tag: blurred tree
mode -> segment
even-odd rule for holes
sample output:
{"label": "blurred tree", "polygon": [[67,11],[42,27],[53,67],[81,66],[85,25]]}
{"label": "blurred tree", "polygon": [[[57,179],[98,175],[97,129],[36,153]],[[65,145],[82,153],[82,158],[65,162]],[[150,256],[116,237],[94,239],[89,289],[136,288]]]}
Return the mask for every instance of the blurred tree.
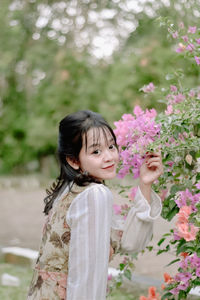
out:
{"label": "blurred tree", "polygon": [[186,68],[188,73],[187,84],[191,81],[198,80],[199,72],[196,66],[190,64],[182,66],[180,61],[175,59],[170,50],[171,45],[166,39],[162,29],[157,26],[154,21],[158,15],[169,16],[176,22],[184,18],[185,23],[194,25],[198,18],[198,1],[163,1],[159,0],[142,2],[133,0],[91,1],[87,0],[79,1],[71,0],[67,1],[39,0],[10,0],[1,2],[0,47],[0,118],[1,122],[0,133],[0,173],[15,171],[37,170],[44,165],[44,157],[55,154],[58,123],[62,117],[75,110],[88,108],[100,112],[112,123],[115,119],[119,119],[123,113],[132,111],[134,105],[140,103],[143,108],[155,106],[159,109],[163,108],[164,104],[158,104],[154,96],[147,101],[139,90],[144,85],[152,81],[157,86],[164,84],[164,77],[166,72],[171,73],[173,66]]}

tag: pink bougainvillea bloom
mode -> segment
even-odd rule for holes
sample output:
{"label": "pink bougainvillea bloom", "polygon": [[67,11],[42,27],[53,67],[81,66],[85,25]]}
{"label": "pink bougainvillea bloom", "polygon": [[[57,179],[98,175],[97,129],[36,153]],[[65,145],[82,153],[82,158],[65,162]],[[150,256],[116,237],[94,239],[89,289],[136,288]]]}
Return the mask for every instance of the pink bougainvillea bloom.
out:
{"label": "pink bougainvillea bloom", "polygon": [[189,39],[187,35],[183,36],[182,35],[182,39],[185,41],[183,42],[188,42]]}
{"label": "pink bougainvillea bloom", "polygon": [[143,111],[140,106],[137,105],[135,106],[133,111],[136,116],[139,116],[143,114]]}
{"label": "pink bougainvillea bloom", "polygon": [[184,23],[182,22],[179,23],[179,28],[183,29],[184,27]]}
{"label": "pink bougainvillea bloom", "polygon": [[151,110],[146,109],[145,116],[148,118],[155,118],[157,115],[157,113],[155,109],[149,109]]}
{"label": "pink bougainvillea bloom", "polygon": [[199,64],[200,66],[200,57],[195,56],[195,60],[198,66]]}
{"label": "pink bougainvillea bloom", "polygon": [[178,218],[178,222],[183,223],[188,222],[188,219],[192,211],[191,207],[186,205],[182,207],[181,207],[178,214],[177,213]]}
{"label": "pink bougainvillea bloom", "polygon": [[190,33],[194,34],[196,31],[197,27],[195,26],[191,27],[193,26],[189,26],[188,33]]}
{"label": "pink bougainvillea bloom", "polygon": [[178,36],[178,32],[176,30],[173,34],[172,32],[172,36],[175,40]]}
{"label": "pink bougainvillea bloom", "polygon": [[137,192],[138,188],[139,187],[133,187],[130,192],[128,196],[130,200],[132,200],[133,201]]}
{"label": "pink bougainvillea bloom", "polygon": [[170,85],[170,90],[173,92],[177,92],[177,87],[174,85]]}
{"label": "pink bougainvillea bloom", "polygon": [[190,43],[189,43],[186,48],[188,51],[192,52],[195,48],[194,44]]}
{"label": "pink bougainvillea bloom", "polygon": [[200,189],[200,180],[195,186],[199,189]]}
{"label": "pink bougainvillea bloom", "polygon": [[186,46],[181,43],[179,43],[179,45],[177,46],[179,46],[176,50],[177,53],[179,53],[183,52],[186,48]]}
{"label": "pink bougainvillea bloom", "polygon": [[179,103],[185,100],[185,95],[184,95],[180,93],[178,95],[174,95],[174,103]]}
{"label": "pink bougainvillea bloom", "polygon": [[198,233],[198,228],[193,225],[194,224],[182,223],[177,223],[176,226],[177,224],[178,232],[179,236],[183,238],[187,241],[190,241],[195,240],[196,236],[197,231]]}
{"label": "pink bougainvillea bloom", "polygon": [[146,93],[149,93],[154,91],[155,87],[153,83],[151,82],[147,85],[143,86],[143,88],[141,88],[142,91]]}
{"label": "pink bougainvillea bloom", "polygon": [[179,293],[179,289],[176,287],[172,289],[171,288],[170,293],[172,293],[173,295],[177,295]]}
{"label": "pink bougainvillea bloom", "polygon": [[167,110],[165,110],[165,115],[171,115],[173,112],[173,106],[172,105],[168,105],[167,108]]}
{"label": "pink bougainvillea bloom", "polygon": [[189,95],[191,97],[195,97],[195,91],[194,90],[190,90]]}
{"label": "pink bougainvillea bloom", "polygon": [[172,161],[168,161],[167,163],[171,168],[174,164],[174,162]]}
{"label": "pink bougainvillea bloom", "polygon": [[115,214],[117,215],[121,214],[122,210],[121,211],[121,206],[116,204],[113,204],[113,209]]}
{"label": "pink bougainvillea bloom", "polygon": [[112,274],[109,274],[107,279],[108,281],[112,280]]}
{"label": "pink bougainvillea bloom", "polygon": [[163,189],[162,191],[161,189],[160,196],[161,200],[164,201],[167,195],[168,191],[167,189]]}
{"label": "pink bougainvillea bloom", "polygon": [[200,44],[200,38],[198,39],[196,39],[196,43],[199,44]]}

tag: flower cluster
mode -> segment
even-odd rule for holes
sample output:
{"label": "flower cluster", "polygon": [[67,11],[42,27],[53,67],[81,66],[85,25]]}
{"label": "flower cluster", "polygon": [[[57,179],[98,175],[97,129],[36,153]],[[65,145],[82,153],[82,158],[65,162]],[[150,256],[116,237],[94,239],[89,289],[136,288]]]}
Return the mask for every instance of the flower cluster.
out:
{"label": "flower cluster", "polygon": [[193,56],[195,60],[197,65],[200,65],[200,58],[199,54],[200,46],[200,39],[198,35],[199,31],[196,26],[190,26],[187,28],[186,29],[183,22],[181,22],[177,30],[174,30],[173,27],[169,27],[168,30],[171,35],[174,39],[180,39],[180,41],[177,46],[175,51],[178,53],[184,52],[191,56]]}
{"label": "flower cluster", "polygon": [[176,197],[175,201],[178,207],[180,208],[184,206],[191,206],[191,211],[193,212],[197,212],[196,204],[200,202],[200,193],[194,194],[194,195],[187,189],[184,191],[180,191],[177,193],[177,197]]}
{"label": "flower cluster", "polygon": [[119,215],[123,216],[123,217],[125,220],[127,216],[130,209],[130,208],[127,204],[119,205],[115,204],[114,203],[113,208],[115,215]]}
{"label": "flower cluster", "polygon": [[186,252],[184,256],[183,254],[183,259],[179,263],[179,273],[177,273],[172,279],[170,276],[170,280],[165,283],[169,284],[170,289],[170,293],[174,294],[175,295],[179,293],[181,291],[186,291],[191,284],[192,286],[192,282],[194,278],[194,276],[199,277],[200,277],[200,257],[198,257],[196,253],[191,254],[193,255],[188,255]]}
{"label": "flower cluster", "polygon": [[149,93],[154,92],[155,88],[154,84],[151,82],[147,85],[145,85],[139,90],[142,91],[145,93]]}
{"label": "flower cluster", "polygon": [[[182,93],[184,92],[180,92],[177,87],[176,85],[171,85],[170,88],[170,93],[166,95],[166,100],[168,104],[166,111],[165,109],[165,114],[168,115],[176,114],[180,114],[180,108],[179,110],[176,106],[176,104],[183,102],[187,98],[195,98],[200,99],[200,92],[199,88],[189,90],[186,95]],[[185,132],[183,135],[183,137],[187,137],[188,136],[184,136],[185,133],[187,135]]]}
{"label": "flower cluster", "polygon": [[183,237],[186,241],[190,241],[195,240],[196,236],[196,232],[197,233],[199,229],[195,226],[189,220],[190,215],[192,211],[192,210],[191,206],[184,206],[182,207],[181,207],[178,214],[177,213],[178,219],[178,220],[176,223],[176,228],[174,231],[174,238],[175,240],[179,240]]}
{"label": "flower cluster", "polygon": [[129,173],[129,172],[133,174],[135,178],[139,177],[139,169],[143,162],[145,155],[145,150],[147,146],[155,140],[159,135],[160,130],[160,126],[155,122],[155,118],[157,114],[155,109],[148,110],[144,111],[137,105],[134,109],[134,114],[123,114],[122,119],[114,123],[115,127],[114,131],[116,135],[117,139],[117,143],[119,146],[121,167],[118,173],[118,177],[122,178]]}

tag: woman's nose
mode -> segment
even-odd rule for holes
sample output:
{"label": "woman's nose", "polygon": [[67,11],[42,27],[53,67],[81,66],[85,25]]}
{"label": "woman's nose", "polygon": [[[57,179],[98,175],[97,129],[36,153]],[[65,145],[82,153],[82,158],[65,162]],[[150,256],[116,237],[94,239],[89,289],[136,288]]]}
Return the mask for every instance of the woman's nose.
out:
{"label": "woman's nose", "polygon": [[104,154],[104,159],[105,161],[109,161],[113,159],[112,154],[109,150],[106,150]]}

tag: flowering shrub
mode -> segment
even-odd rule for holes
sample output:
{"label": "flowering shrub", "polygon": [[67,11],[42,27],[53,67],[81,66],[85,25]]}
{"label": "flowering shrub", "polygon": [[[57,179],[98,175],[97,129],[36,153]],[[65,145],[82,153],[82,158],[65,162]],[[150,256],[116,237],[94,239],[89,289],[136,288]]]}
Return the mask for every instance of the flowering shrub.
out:
{"label": "flowering shrub", "polygon": [[[192,288],[200,284],[200,179],[200,86],[191,87],[191,89],[183,87],[181,82],[182,72],[176,72],[169,77],[172,81],[167,89],[162,89],[163,97],[166,104],[166,108],[165,112],[158,115],[154,109],[143,111],[138,105],[134,109],[133,114],[126,114],[122,116],[122,119],[115,123],[116,128],[115,132],[119,146],[120,154],[120,165],[118,175],[121,178],[128,174],[132,174],[135,179],[139,176],[139,169],[147,151],[157,151],[159,148],[162,152],[164,168],[164,173],[154,185],[154,190],[160,194],[163,201],[162,217],[170,222],[176,215],[177,221],[175,227],[171,229],[169,233],[164,234],[158,243],[159,248],[158,255],[169,250],[175,246],[177,258],[169,264],[177,263],[177,274],[173,277],[165,274],[165,282],[163,299],[174,299],[175,295],[180,299],[186,299],[188,294]],[[169,26],[168,30],[173,39],[177,40],[178,45],[175,49],[175,55],[184,54],[186,59],[190,59],[196,66],[200,65],[200,41],[199,37],[200,31],[196,26],[185,27],[181,22],[177,30],[168,20],[161,20],[163,24]],[[156,92],[160,90],[151,83],[141,89],[144,93]],[[151,297],[150,292],[148,298],[142,296],[139,300],[146,299],[160,299],[159,295]],[[135,189],[130,192],[130,199],[134,198]],[[152,250],[152,245],[147,249]],[[120,207],[118,211],[120,214]],[[124,209],[122,209],[124,215]]]}
{"label": "flowering shrub", "polygon": [[146,146],[150,143],[154,141],[159,134],[160,130],[160,125],[155,123],[155,118],[157,114],[155,109],[147,110],[144,112],[138,105],[134,109],[134,115],[128,114],[123,114],[122,119],[113,124],[117,127],[114,131],[117,137],[117,143],[119,147],[121,163],[118,175],[121,179],[130,172],[134,174],[134,178],[139,177],[139,170],[142,163],[144,159]]}

